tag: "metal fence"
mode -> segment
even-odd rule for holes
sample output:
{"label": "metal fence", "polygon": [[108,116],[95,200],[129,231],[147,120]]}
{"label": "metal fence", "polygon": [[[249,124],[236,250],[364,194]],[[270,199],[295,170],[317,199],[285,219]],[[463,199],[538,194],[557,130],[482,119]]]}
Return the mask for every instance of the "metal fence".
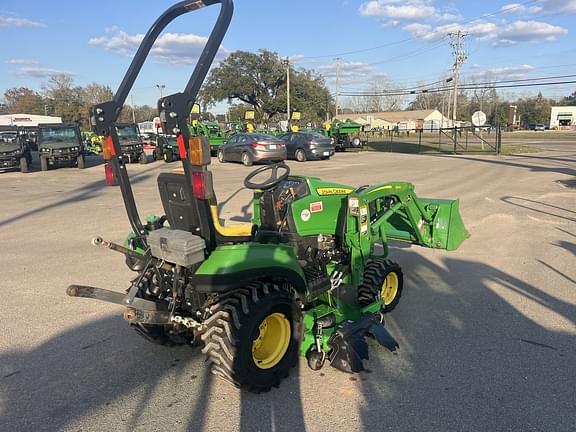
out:
{"label": "metal fence", "polygon": [[466,126],[467,127],[444,128],[437,129],[373,130],[361,132],[361,136],[367,143],[366,150],[410,153],[451,153],[455,154],[466,153],[482,153],[499,154],[501,147],[501,128],[492,126],[484,126],[480,127]]}

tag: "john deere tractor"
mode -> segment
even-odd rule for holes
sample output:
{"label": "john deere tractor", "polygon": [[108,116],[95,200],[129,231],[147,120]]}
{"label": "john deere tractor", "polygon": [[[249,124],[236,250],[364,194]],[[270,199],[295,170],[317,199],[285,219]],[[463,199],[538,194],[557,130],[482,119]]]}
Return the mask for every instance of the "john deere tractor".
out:
{"label": "john deere tractor", "polygon": [[[318,178],[291,174],[289,167],[282,163],[259,167],[244,179],[244,185],[253,191],[253,220],[245,225],[229,226],[221,222],[210,168],[210,147],[206,137],[191,137],[186,122],[198,91],[230,22],[233,7],[232,0],[182,1],[168,9],[153,25],[144,38],[113,100],[93,107],[91,122],[95,133],[104,135],[112,157],[110,162],[118,178],[132,232],[123,246],[97,238],[92,243],[122,253],[135,276],[124,293],[83,285],[70,285],[67,290],[68,295],[112,302],[124,307],[124,319],[141,335],[158,344],[201,346],[213,373],[234,385],[253,392],[267,391],[285,378],[303,355],[312,369],[318,370],[328,361],[333,366],[347,372],[361,371],[369,352],[363,336],[369,334],[389,350],[397,350],[398,344],[384,326],[384,316],[398,304],[403,290],[403,273],[398,265],[388,259],[388,241],[398,240],[433,248],[455,250],[468,235],[459,213],[458,201],[419,198],[410,183],[394,182],[359,187],[323,181]],[[140,218],[121,151],[115,122],[153,42],[168,23],[177,17],[201,6],[221,3],[219,17],[184,91],[160,98],[158,105],[163,130],[176,134],[182,166],[178,171],[160,173],[157,180],[163,208],[161,216],[149,216],[144,224]]]}

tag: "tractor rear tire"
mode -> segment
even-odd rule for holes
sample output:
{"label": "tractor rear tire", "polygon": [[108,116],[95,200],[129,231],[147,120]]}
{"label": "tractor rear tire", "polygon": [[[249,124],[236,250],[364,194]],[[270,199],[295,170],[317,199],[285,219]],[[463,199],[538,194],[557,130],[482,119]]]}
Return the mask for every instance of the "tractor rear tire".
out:
{"label": "tractor rear tire", "polygon": [[358,301],[361,307],[366,306],[380,299],[383,303],[382,312],[390,312],[396,307],[400,299],[403,288],[403,274],[399,265],[389,260],[372,260],[366,265],[362,284],[358,288]]}
{"label": "tractor rear tire", "polygon": [[28,173],[29,170],[28,161],[26,157],[22,157],[21,159],[20,157],[20,172],[23,173]]}
{"label": "tractor rear tire", "polygon": [[302,316],[291,292],[273,283],[254,282],[242,289],[235,290],[221,297],[219,302],[212,307],[213,315],[206,320],[207,330],[202,336],[204,344],[203,353],[207,355],[213,373],[237,387],[256,393],[269,391],[273,387],[278,387],[281,381],[289,375],[289,370],[297,364],[302,336]]}
{"label": "tractor rear tire", "polygon": [[40,161],[41,171],[47,171],[48,169],[48,160],[46,157],[42,156],[40,156]]}

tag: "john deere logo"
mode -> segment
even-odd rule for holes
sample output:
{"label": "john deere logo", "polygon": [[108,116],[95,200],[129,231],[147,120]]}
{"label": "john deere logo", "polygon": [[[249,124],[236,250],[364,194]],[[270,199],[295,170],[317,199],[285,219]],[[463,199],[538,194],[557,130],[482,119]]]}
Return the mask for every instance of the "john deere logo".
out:
{"label": "john deere logo", "polygon": [[318,194],[318,195],[322,196],[335,195],[345,195],[350,194],[353,190],[354,189],[346,188],[317,188],[316,190]]}

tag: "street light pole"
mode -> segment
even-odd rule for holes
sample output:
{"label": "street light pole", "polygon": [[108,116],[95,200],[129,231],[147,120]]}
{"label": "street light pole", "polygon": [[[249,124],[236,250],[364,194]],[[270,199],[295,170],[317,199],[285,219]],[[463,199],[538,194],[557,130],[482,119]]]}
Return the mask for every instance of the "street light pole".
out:
{"label": "street light pole", "polygon": [[164,90],[166,86],[163,84],[156,84],[156,87],[159,89],[160,93],[160,98],[163,98],[163,90]]}

